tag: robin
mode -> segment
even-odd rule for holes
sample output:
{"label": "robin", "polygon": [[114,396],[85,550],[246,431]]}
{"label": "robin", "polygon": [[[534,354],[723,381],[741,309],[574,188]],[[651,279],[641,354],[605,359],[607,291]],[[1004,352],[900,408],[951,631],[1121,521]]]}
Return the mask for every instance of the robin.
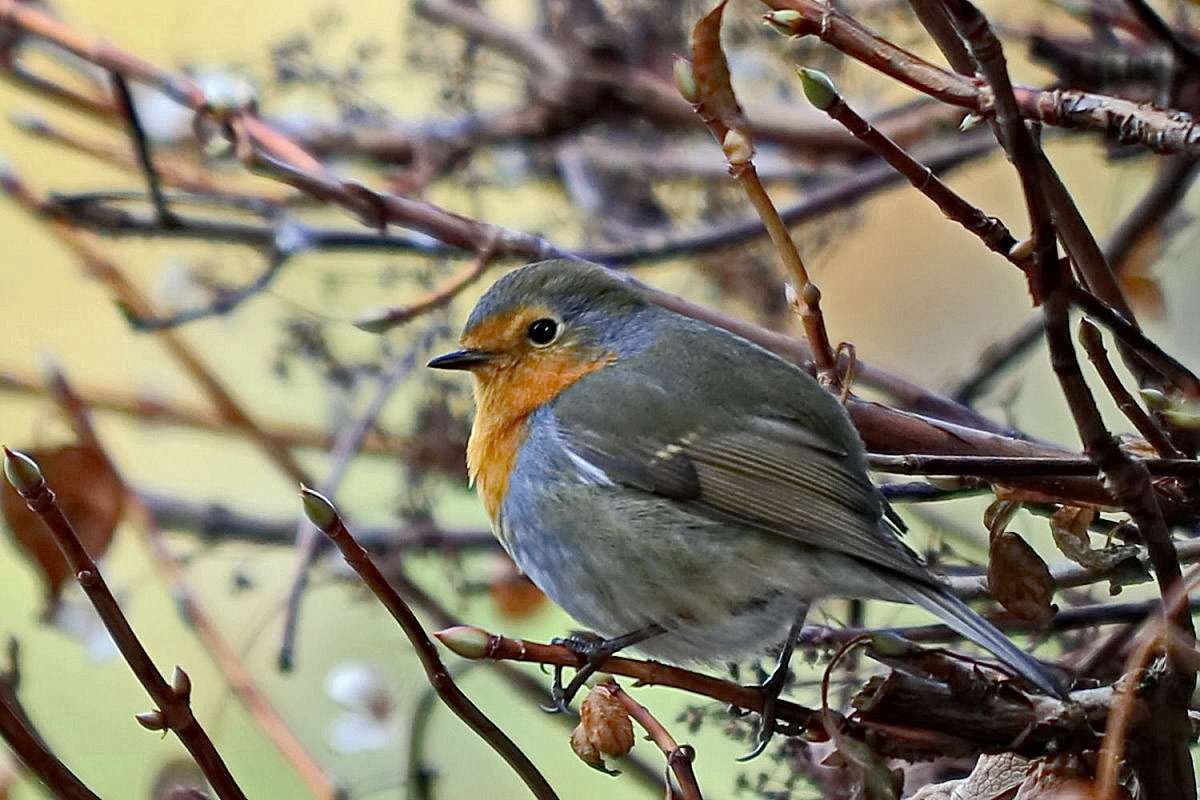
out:
{"label": "robin", "polygon": [[487,291],[467,320],[459,349],[433,359],[428,366],[473,373],[476,412],[467,452],[468,469],[499,539],[517,564],[559,606],[605,639],[594,665],[621,647],[634,644],[647,655],[675,663],[726,661],[784,644],[780,664],[764,686],[767,700],[757,753],[771,734],[773,706],[787,674],[787,660],[811,603],[827,596],[911,602],[933,613],[957,632],[990,651],[1041,692],[1063,698],[1063,688],[1042,666],[946,590],[888,526],[883,499],[868,477],[863,444],[840,402],[801,369],[735,334],[657,306],[634,287],[595,265],[551,259],[510,272]]}

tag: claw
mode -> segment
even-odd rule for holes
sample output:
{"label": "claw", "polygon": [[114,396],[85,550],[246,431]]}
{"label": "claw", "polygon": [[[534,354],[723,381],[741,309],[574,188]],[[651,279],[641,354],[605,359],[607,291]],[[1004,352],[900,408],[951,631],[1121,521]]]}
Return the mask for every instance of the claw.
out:
{"label": "claw", "polygon": [[746,762],[762,754],[777,730],[778,724],[777,711],[779,698],[788,680],[790,662],[795,644],[801,633],[808,608],[808,603],[803,603],[798,611],[781,650],[777,664],[771,674],[759,687],[763,698],[756,745],[750,752],[737,758],[741,762]]}
{"label": "claw", "polygon": [[[573,695],[568,696],[562,685],[562,677],[563,665],[555,665],[553,669],[553,679],[551,687],[551,698],[552,702],[551,706],[541,705],[540,708],[547,713],[565,713],[569,711],[569,705]],[[559,643],[558,639],[553,643]]]}
{"label": "claw", "polygon": [[574,652],[581,662],[573,679],[564,688],[561,681],[563,667],[559,665],[554,666],[554,677],[551,689],[552,707],[541,707],[549,713],[562,713],[569,710],[570,704],[576,694],[610,657],[622,649],[664,632],[663,628],[655,623],[622,636],[606,639],[591,633],[577,633],[569,637],[553,639],[552,643],[565,646]]}
{"label": "claw", "polygon": [[770,676],[759,687],[763,697],[763,705],[760,716],[755,747],[748,753],[736,758],[740,762],[747,762],[762,754],[777,731],[778,725],[777,711],[779,698],[788,678],[788,662],[790,661],[791,647],[786,647],[779,664]]}
{"label": "claw", "polygon": [[762,729],[760,729],[760,734],[759,739],[755,747],[749,752],[735,758],[739,762],[749,762],[763,753],[770,741],[770,735],[762,736]]}

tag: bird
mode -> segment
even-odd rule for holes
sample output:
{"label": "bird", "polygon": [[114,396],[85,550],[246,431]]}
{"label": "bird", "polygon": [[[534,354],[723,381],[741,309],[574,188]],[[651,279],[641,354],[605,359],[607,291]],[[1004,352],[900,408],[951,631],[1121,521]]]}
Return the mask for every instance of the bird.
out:
{"label": "bird", "polygon": [[[467,448],[468,472],[501,543],[522,571],[558,605],[606,642],[601,658],[631,644],[650,657],[678,664],[720,663],[782,647],[779,664],[765,686],[764,721],[781,691],[791,650],[812,603],[825,598],[873,599],[914,603],[993,654],[1040,692],[1063,699],[1065,691],[1045,667],[949,592],[893,530],[883,497],[868,475],[865,448],[841,401],[803,369],[734,333],[656,305],[633,283],[595,264],[554,258],[506,273],[484,293],[465,323],[459,349],[431,359],[428,367],[473,373],[475,413]],[[760,727],[758,753],[772,732]]]}

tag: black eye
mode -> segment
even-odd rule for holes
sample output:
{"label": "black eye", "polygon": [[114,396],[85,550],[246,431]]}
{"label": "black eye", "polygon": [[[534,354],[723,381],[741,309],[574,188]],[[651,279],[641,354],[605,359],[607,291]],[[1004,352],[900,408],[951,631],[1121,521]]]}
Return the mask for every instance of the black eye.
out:
{"label": "black eye", "polygon": [[547,318],[540,318],[530,323],[527,332],[528,339],[535,345],[546,345],[554,341],[558,333],[558,324],[555,320]]}

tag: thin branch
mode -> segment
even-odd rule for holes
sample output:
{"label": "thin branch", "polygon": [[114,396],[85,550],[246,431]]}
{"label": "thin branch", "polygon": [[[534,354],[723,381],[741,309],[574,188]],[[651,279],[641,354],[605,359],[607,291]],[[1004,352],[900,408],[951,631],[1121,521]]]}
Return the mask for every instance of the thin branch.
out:
{"label": "thin branch", "polygon": [[19,686],[19,651],[17,639],[10,639],[7,650],[9,665],[6,671],[0,672],[0,737],[29,772],[34,776],[57,798],[64,800],[101,800],[55,754],[39,733],[25,711],[17,693]]}
{"label": "thin branch", "polygon": [[679,745],[664,726],[647,708],[636,701],[613,679],[609,678],[600,684],[615,698],[619,700],[627,712],[646,732],[667,758],[668,767],[674,774],[679,787],[678,797],[682,800],[702,800],[702,795],[692,766],[695,756],[695,750],[689,745]]}
{"label": "thin branch", "polygon": [[302,488],[302,495],[305,511],[314,524],[338,547],[346,561],[359,575],[400,626],[412,645],[424,669],[430,684],[444,703],[511,766],[535,796],[544,800],[553,800],[558,797],[549,784],[521,749],[463,693],[444,666],[434,645],[409,607],[374,564],[368,554],[354,539],[330,502],[308,488]]}
{"label": "thin branch", "polygon": [[[902,455],[872,454],[869,459],[870,466],[879,471],[897,474],[946,476],[971,475],[995,479],[1043,476],[1081,476],[1098,474],[1099,468],[1093,459],[1070,457],[1010,457],[935,455],[909,453]],[[1157,459],[1138,459],[1151,475],[1190,478],[1200,476],[1200,461],[1179,457]]]}
{"label": "thin branch", "polygon": [[1137,402],[1124,386],[1108,358],[1099,329],[1085,318],[1080,323],[1080,341],[1110,396],[1114,399],[1118,408],[1145,439],[1159,454],[1168,459],[1182,459],[1186,458],[1154,420]]}
{"label": "thin branch", "polygon": [[53,492],[47,485],[35,463],[25,455],[17,454],[5,447],[5,471],[10,481],[50,532],[125,660],[157,706],[155,710],[138,716],[139,722],[150,729],[171,730],[185,746],[221,800],[245,800],[245,796],[190,707],[191,679],[177,666],[172,682],[168,683],[162,676],[135,633],[95,563],[85,549],[57,503]]}

